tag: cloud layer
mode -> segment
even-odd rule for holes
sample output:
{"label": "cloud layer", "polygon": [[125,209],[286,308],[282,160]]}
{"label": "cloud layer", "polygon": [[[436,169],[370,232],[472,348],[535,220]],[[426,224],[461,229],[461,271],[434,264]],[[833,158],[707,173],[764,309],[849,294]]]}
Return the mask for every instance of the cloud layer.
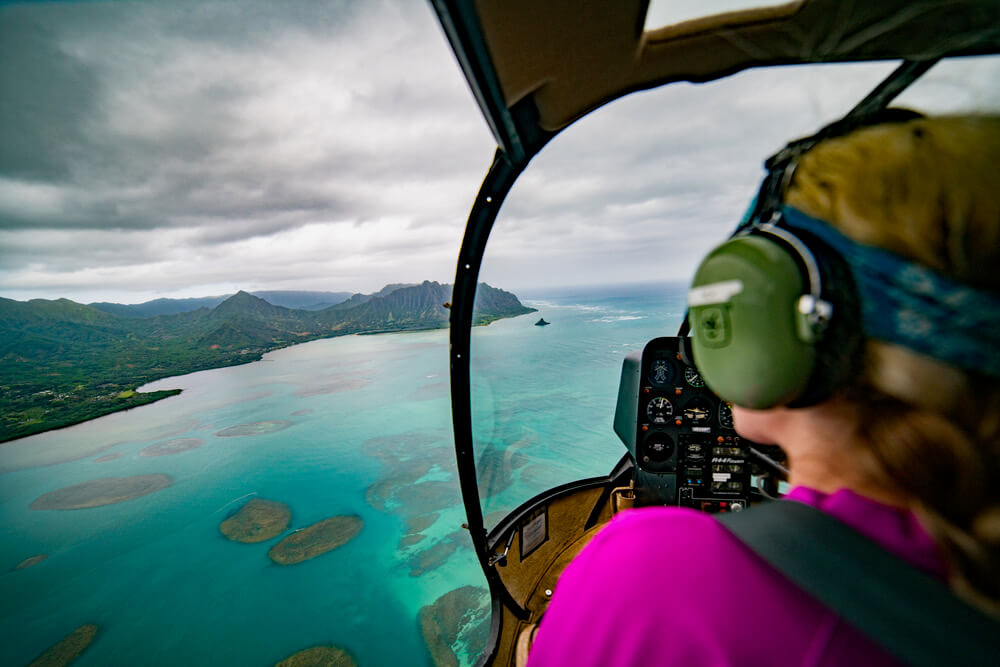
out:
{"label": "cloud layer", "polygon": [[[410,2],[52,3],[0,6],[0,295],[134,302],[157,296],[192,296],[244,289],[375,290],[384,283],[430,279],[450,282],[467,211],[492,156],[492,139],[428,5]],[[878,64],[755,71],[705,86],[680,85],[628,97],[582,120],[552,142],[516,185],[503,211],[485,263],[484,277],[502,286],[687,278],[696,257],[733,225],[755,186],[762,158],[792,137],[806,133],[844,112],[893,66]],[[948,72],[929,82],[919,102],[996,108],[997,69],[991,61],[971,61],[959,82]]]}

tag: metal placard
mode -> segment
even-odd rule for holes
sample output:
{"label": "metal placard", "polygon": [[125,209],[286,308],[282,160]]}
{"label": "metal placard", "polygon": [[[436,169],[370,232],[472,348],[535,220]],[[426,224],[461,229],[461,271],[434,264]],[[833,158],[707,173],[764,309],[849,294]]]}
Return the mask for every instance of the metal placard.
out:
{"label": "metal placard", "polygon": [[541,508],[523,523],[520,528],[520,549],[522,561],[540,546],[548,539],[548,532],[547,509]]}

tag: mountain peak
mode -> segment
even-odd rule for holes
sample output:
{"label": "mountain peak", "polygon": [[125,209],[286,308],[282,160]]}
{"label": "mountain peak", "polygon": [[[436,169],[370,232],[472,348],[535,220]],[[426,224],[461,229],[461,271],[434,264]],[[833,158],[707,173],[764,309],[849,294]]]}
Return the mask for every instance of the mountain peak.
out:
{"label": "mountain peak", "polygon": [[227,315],[252,312],[261,314],[287,310],[280,307],[274,306],[266,301],[245,291],[241,290],[225,300],[212,310],[212,315]]}

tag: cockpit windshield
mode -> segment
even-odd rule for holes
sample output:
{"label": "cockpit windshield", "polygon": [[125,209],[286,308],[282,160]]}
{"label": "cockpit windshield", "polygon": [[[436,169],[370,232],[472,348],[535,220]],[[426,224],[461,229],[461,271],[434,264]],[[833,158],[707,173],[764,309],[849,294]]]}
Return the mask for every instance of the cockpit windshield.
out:
{"label": "cockpit windshield", "polygon": [[[581,120],[546,147],[512,189],[498,217],[482,265],[481,280],[513,290],[533,312],[473,329],[471,340],[471,401],[478,487],[487,531],[495,527],[505,515],[543,492],[583,478],[607,475],[626,450],[611,430],[623,358],[656,337],[675,334],[684,317],[687,286],[697,261],[735,227],[759,184],[763,159],[791,140],[839,118],[894,68],[895,63],[808,66],[750,71],[704,86],[677,85],[627,97]],[[997,80],[998,64],[996,58],[967,58],[941,63],[896,102],[933,113],[998,107],[1000,97],[988,82]]]}

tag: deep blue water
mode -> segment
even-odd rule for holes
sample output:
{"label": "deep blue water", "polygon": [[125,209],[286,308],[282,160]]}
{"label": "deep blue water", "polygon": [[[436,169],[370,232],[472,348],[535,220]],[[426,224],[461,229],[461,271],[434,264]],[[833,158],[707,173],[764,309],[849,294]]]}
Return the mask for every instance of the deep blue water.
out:
{"label": "deep blue water", "polygon": [[[447,330],[416,333],[345,337],[316,341],[271,353],[260,362],[158,381],[155,388],[181,387],[183,394],[142,408],[0,446],[0,665],[23,665],[80,625],[96,622],[100,635],[75,665],[271,664],[309,645],[334,644],[349,649],[360,665],[431,664],[417,621],[419,610],[460,585],[486,585],[469,546],[454,464],[448,388]],[[683,293],[674,286],[556,291],[519,295],[539,312],[473,330],[473,406],[482,482],[494,492],[484,508],[491,520],[550,486],[607,472],[625,451],[611,429],[622,357],[654,336],[673,334],[682,316]],[[357,514],[365,521],[359,536],[340,548],[295,566],[273,565],[266,553],[280,538],[257,544],[240,544],[221,537],[218,524],[253,496],[283,501],[292,508],[291,531],[332,515]],[[153,473],[170,474],[174,484],[150,495],[103,507],[68,511],[28,509],[33,500],[50,491],[94,479]],[[178,438],[202,439],[200,448],[153,458],[139,456],[142,448]],[[288,421],[287,428],[266,434],[224,437],[215,434],[228,427],[267,420]],[[401,544],[408,519],[438,515],[417,544]],[[23,559],[45,553],[48,558],[29,569],[13,570]],[[461,660],[474,661],[476,647],[458,646]],[[533,326],[540,315],[552,325]]]}

